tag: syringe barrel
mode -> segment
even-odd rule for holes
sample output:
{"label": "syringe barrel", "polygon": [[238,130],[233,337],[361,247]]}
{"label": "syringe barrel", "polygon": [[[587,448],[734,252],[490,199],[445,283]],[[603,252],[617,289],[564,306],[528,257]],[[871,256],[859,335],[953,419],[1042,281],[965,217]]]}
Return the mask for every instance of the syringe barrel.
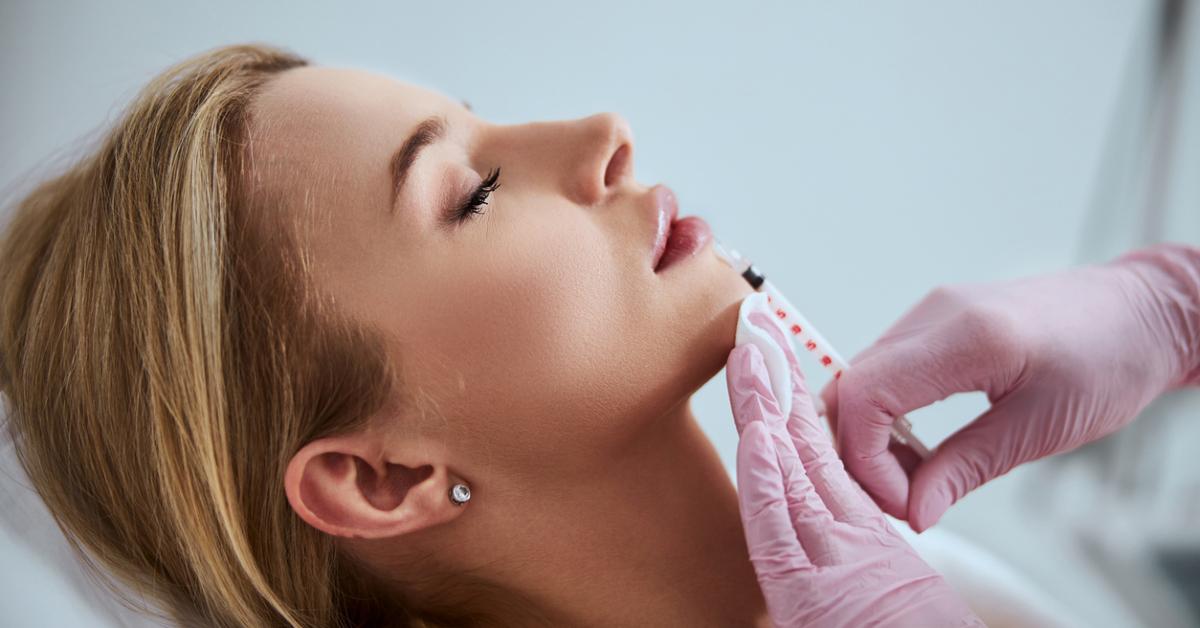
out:
{"label": "syringe barrel", "polygon": [[[789,337],[796,339],[807,351],[814,354],[818,362],[838,379],[849,366],[830,344],[761,272],[735,250],[727,248],[714,239],[714,250],[718,256],[743,277],[754,290],[768,293],[768,303],[775,307],[774,312],[790,333]],[[905,416],[898,416],[895,420],[891,429],[892,439],[911,448],[923,459],[928,459],[932,452],[911,432],[911,424]]]}
{"label": "syringe barrel", "polygon": [[[832,346],[769,280],[764,280],[760,290],[768,294],[768,303],[774,307],[774,315],[781,320],[791,336],[799,341],[805,349],[814,354],[820,364],[833,374],[834,379],[839,379],[849,367],[848,363],[840,356]],[[905,416],[898,416],[894,421],[891,430],[893,438],[901,444],[909,446],[923,459],[929,458],[931,452],[912,432],[910,423]]]}

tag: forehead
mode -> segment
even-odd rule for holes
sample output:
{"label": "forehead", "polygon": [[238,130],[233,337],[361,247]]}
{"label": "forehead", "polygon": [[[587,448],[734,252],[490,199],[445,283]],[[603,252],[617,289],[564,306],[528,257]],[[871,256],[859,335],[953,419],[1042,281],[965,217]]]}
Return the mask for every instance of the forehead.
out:
{"label": "forehead", "polygon": [[434,91],[381,74],[359,69],[316,66],[305,66],[284,71],[266,84],[256,99],[255,112],[267,117],[304,118],[319,115],[347,114],[355,111],[368,112],[380,109],[394,110],[399,104],[435,106],[447,102],[446,97]]}
{"label": "forehead", "polygon": [[266,84],[251,102],[249,128],[257,163],[262,164],[263,160],[288,162],[291,166],[316,165],[320,171],[330,172],[329,166],[343,161],[353,153],[368,156],[395,144],[423,118],[453,106],[454,101],[438,92],[385,75],[359,69],[307,66],[284,71]]}
{"label": "forehead", "polygon": [[[335,190],[347,200],[366,201],[367,190],[357,189],[368,184],[370,174],[385,167],[387,157],[423,118],[454,106],[454,101],[441,93],[385,75],[359,69],[315,66],[305,66],[284,71],[266,83],[250,104],[248,126],[250,141],[247,147],[253,171],[253,190],[291,201],[318,202],[312,195],[323,190]],[[291,198],[302,193],[305,199]]]}
{"label": "forehead", "polygon": [[370,249],[371,238],[382,237],[374,222],[385,215],[390,192],[387,164],[390,156],[419,122],[431,114],[443,112],[455,102],[438,92],[382,75],[356,69],[302,67],[285,71],[268,81],[249,103],[247,125],[248,141],[243,147],[248,168],[241,174],[248,204],[246,217],[261,233],[272,234],[280,229],[299,238],[300,247],[328,263],[337,262],[346,251]]}

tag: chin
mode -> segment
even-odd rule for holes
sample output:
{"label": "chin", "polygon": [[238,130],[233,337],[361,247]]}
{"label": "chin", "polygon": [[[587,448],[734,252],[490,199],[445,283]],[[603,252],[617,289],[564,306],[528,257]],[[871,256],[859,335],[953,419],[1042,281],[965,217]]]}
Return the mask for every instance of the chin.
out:
{"label": "chin", "polygon": [[699,305],[703,308],[696,314],[694,332],[689,339],[683,366],[684,379],[687,383],[688,397],[720,372],[725,366],[729,354],[735,345],[738,312],[743,299],[754,292],[740,277],[725,271],[718,281],[713,282],[711,291]]}
{"label": "chin", "polygon": [[649,376],[659,381],[644,402],[657,408],[650,416],[666,418],[677,415],[689,406],[692,396],[723,369],[735,344],[738,312],[745,297],[754,293],[744,280],[712,255],[709,260],[692,260],[698,263],[685,276],[681,276],[678,294],[686,294],[686,304],[678,309],[687,312],[685,325],[658,338],[671,337],[670,344],[657,344],[653,359],[653,373]]}

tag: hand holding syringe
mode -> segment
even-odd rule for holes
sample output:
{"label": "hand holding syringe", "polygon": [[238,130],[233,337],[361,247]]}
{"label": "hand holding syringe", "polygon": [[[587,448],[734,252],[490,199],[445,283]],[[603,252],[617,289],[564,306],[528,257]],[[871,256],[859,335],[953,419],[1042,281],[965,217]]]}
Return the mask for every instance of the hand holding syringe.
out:
{"label": "hand holding syringe", "polygon": [[[847,363],[807,320],[766,278],[761,272],[734,250],[726,248],[714,239],[713,247],[718,257],[740,274],[754,290],[766,293],[776,316],[790,333],[820,364],[838,378],[850,367]],[[924,460],[932,454],[911,432],[911,423],[903,416],[898,416],[891,429],[893,440],[910,448]]]}

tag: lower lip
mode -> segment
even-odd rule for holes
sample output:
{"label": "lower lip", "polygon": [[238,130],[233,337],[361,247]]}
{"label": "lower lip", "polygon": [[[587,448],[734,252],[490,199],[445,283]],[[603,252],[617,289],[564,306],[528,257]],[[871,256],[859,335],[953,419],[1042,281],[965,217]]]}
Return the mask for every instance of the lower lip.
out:
{"label": "lower lip", "polygon": [[694,216],[690,216],[673,222],[663,255],[655,271],[660,272],[675,264],[691,258],[711,241],[712,235],[710,226],[701,218]]}

